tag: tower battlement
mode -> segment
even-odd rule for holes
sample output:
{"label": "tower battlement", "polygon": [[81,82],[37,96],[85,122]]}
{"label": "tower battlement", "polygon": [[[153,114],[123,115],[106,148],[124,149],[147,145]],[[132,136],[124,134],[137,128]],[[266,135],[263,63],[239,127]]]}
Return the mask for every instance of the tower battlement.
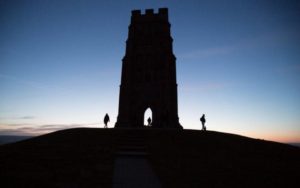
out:
{"label": "tower battlement", "polygon": [[149,21],[154,19],[157,20],[157,19],[161,20],[168,21],[168,8],[159,8],[157,13],[154,12],[154,9],[146,9],[144,14],[140,11],[142,10],[132,10],[131,19],[132,22],[137,21]]}

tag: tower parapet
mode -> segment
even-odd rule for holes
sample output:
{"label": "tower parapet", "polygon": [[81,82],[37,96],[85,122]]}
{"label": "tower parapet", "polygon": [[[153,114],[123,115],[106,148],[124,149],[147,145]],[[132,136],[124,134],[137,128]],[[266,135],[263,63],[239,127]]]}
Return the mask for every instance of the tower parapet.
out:
{"label": "tower parapet", "polygon": [[168,21],[168,8],[159,8],[158,11],[158,13],[154,13],[154,9],[147,9],[145,10],[145,14],[142,14],[141,10],[133,10],[131,16],[131,23],[138,22],[153,21],[155,20]]}

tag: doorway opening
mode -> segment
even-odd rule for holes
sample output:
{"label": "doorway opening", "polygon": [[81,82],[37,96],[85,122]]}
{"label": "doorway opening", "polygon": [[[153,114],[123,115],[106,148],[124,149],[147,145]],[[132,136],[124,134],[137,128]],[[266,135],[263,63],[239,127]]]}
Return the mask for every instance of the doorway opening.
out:
{"label": "doorway opening", "polygon": [[144,126],[151,126],[153,119],[152,115],[152,111],[150,107],[148,107],[145,112],[144,115]]}

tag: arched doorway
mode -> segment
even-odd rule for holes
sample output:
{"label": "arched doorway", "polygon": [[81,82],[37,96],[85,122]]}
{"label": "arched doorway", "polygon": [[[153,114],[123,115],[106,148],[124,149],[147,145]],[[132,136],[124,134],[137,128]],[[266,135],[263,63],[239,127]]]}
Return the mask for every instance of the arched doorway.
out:
{"label": "arched doorway", "polygon": [[149,107],[145,110],[144,115],[144,124],[145,126],[149,126],[148,123],[148,118],[152,119],[151,120],[151,124],[153,119],[152,115],[152,111],[150,107]]}

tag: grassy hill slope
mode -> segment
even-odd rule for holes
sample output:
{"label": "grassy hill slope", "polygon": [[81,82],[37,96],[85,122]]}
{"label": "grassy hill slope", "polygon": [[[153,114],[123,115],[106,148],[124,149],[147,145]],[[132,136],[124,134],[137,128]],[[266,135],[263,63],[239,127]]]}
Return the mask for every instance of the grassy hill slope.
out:
{"label": "grassy hill slope", "polygon": [[142,138],[149,154],[148,158],[163,187],[223,187],[227,186],[236,187],[299,187],[300,148],[284,144],[254,139],[236,135],[209,131],[205,132],[190,130],[128,129],[101,129],[79,128],[60,131],[16,143],[0,146],[0,171],[1,187],[24,187],[28,188],[35,187],[53,188],[60,187],[112,187],[114,157],[120,143],[132,138]]}

